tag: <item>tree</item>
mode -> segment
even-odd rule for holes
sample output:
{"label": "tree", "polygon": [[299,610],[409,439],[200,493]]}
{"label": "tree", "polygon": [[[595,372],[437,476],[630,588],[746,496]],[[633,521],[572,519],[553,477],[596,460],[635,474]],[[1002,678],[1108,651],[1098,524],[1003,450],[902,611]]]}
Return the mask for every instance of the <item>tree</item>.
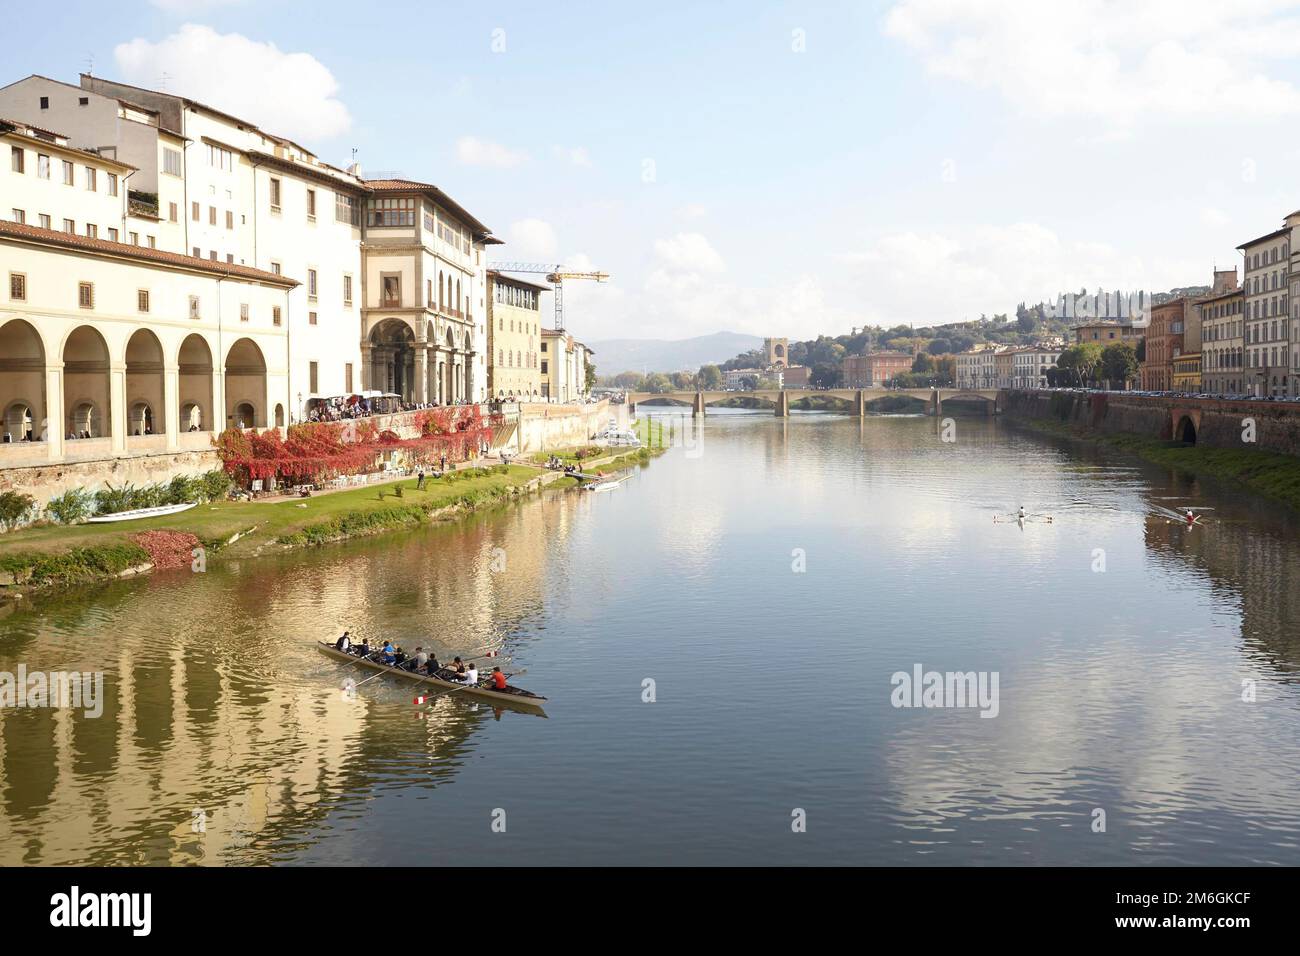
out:
{"label": "tree", "polygon": [[809,378],[810,384],[816,388],[832,388],[837,386],[841,383],[842,373],[841,367],[837,364],[824,363],[813,366]]}
{"label": "tree", "polygon": [[931,340],[926,349],[929,354],[935,356],[951,352],[953,349],[952,343],[947,337],[940,337]]}
{"label": "tree", "polygon": [[718,366],[714,364],[708,364],[700,367],[697,377],[700,388],[707,390],[717,390],[722,388],[724,380],[722,373]]}
{"label": "tree", "polygon": [[1076,385],[1083,385],[1096,381],[1100,368],[1102,356],[1102,348],[1099,343],[1089,342],[1071,346],[1063,352],[1058,360],[1057,366],[1066,372],[1065,383]]}
{"label": "tree", "polygon": [[596,384],[597,378],[596,367],[593,362],[587,361],[585,368],[585,378],[584,391],[589,394]]}
{"label": "tree", "polygon": [[674,387],[679,390],[694,390],[695,386],[695,378],[693,374],[685,371],[678,371],[671,374],[670,379]]}
{"label": "tree", "polygon": [[668,377],[660,373],[651,373],[642,381],[641,386],[638,390],[655,394],[662,394],[673,390],[672,384]]}
{"label": "tree", "polygon": [[1102,352],[1100,365],[1102,378],[1112,384],[1119,384],[1124,388],[1138,373],[1138,363],[1135,349],[1129,343],[1119,342],[1106,346]]}
{"label": "tree", "polygon": [[746,375],[740,381],[740,386],[742,390],[749,391],[753,391],[757,389],[759,385],[758,377],[754,375]]}

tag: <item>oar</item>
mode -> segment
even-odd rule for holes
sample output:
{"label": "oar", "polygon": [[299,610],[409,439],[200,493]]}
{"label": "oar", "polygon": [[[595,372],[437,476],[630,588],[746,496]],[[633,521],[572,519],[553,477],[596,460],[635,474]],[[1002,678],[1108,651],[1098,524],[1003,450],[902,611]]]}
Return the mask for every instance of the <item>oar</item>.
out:
{"label": "oar", "polygon": [[[466,689],[473,685],[465,684],[449,689],[438,688],[443,691],[445,695]],[[416,698],[414,702],[417,707],[426,701],[430,701],[431,698],[421,696]],[[507,679],[517,676],[527,673],[526,668],[506,675]]]}

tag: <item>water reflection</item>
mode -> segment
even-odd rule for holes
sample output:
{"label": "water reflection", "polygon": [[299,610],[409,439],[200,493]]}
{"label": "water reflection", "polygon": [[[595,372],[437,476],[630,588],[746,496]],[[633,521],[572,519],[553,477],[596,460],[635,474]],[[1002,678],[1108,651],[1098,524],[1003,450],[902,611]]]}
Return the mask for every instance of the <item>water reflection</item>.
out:
{"label": "water reflection", "polygon": [[[1008,430],[997,421],[958,418],[956,442],[944,442],[928,418],[713,414],[679,447],[609,494],[548,494],[455,525],[133,581],[41,599],[0,619],[0,668],[104,670],[108,695],[101,719],[51,709],[0,711],[0,863],[483,862],[463,849],[411,837],[442,828],[486,835],[489,812],[510,809],[511,863],[1121,863],[1300,863],[1300,751],[1297,518],[1217,484]],[[550,720],[494,711],[453,694],[415,708],[410,687],[375,679],[351,700],[339,691],[345,671],[312,646],[343,630],[448,654],[503,645],[529,673],[518,682],[548,695]],[[1002,712],[893,710],[888,676],[917,662],[939,669],[999,671]],[[1191,529],[1151,516],[1152,504],[1213,506],[1211,523]],[[1019,528],[990,520],[1023,504],[1056,520]],[[792,806],[809,810],[810,830],[792,843],[787,823]],[[645,678],[657,680],[657,703],[642,702]],[[1242,680],[1256,681],[1257,702],[1242,701]],[[1107,813],[1106,833],[1091,830],[1097,808]]]}

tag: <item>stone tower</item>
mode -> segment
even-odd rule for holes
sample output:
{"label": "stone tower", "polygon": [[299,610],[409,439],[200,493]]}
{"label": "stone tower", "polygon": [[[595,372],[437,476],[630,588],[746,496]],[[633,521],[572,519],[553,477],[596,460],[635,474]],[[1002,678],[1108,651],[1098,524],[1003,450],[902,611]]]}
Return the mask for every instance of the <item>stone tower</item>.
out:
{"label": "stone tower", "polygon": [[788,338],[782,337],[780,338],[764,338],[764,347],[768,367],[788,367]]}

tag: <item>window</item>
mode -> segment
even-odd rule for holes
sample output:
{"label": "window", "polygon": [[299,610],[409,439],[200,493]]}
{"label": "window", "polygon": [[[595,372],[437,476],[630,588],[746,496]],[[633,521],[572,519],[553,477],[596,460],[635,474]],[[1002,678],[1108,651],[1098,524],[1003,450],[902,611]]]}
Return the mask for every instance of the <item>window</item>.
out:
{"label": "window", "polygon": [[309,324],[314,326],[318,324],[318,313],[315,311],[308,312]]}
{"label": "window", "polygon": [[382,294],[382,305],[388,307],[399,307],[401,302],[401,279],[399,274],[382,274],[381,278]]}
{"label": "window", "polygon": [[48,180],[51,178],[51,160],[49,156],[44,154],[38,154],[38,170],[37,172],[38,178]]}
{"label": "window", "polygon": [[307,189],[307,218],[313,222],[316,218],[316,191],[313,189]]}
{"label": "window", "polygon": [[188,299],[189,305],[189,317],[192,319],[200,319],[200,300],[198,296],[191,295]]}
{"label": "window", "polygon": [[227,264],[234,264],[234,258],[233,254],[226,254],[226,260]]}
{"label": "window", "polygon": [[182,156],[181,152],[173,149],[163,148],[163,171],[167,174],[180,177],[182,174]]}
{"label": "window", "polygon": [[25,274],[19,273],[9,273],[9,295],[11,300],[20,301],[26,301],[26,278]]}
{"label": "window", "polygon": [[312,360],[309,364],[309,389],[312,394],[318,393],[318,363]]}
{"label": "window", "polygon": [[197,246],[192,248],[192,256],[195,258],[201,258],[201,249]]}
{"label": "window", "polygon": [[74,234],[76,233],[76,225],[74,220],[68,219],[63,219],[63,230],[65,233]]}
{"label": "window", "polygon": [[354,226],[360,225],[359,214],[359,208],[353,197],[336,192],[336,221],[340,222],[349,223]]}
{"label": "window", "polygon": [[211,250],[209,255],[210,261],[216,262],[219,258],[217,250]]}
{"label": "window", "polygon": [[11,167],[13,172],[20,173],[24,173],[25,169],[25,151],[20,147],[14,145],[11,149]]}
{"label": "window", "polygon": [[40,99],[40,109],[44,110],[49,108],[49,96],[41,96]]}
{"label": "window", "polygon": [[351,393],[353,389],[353,367],[351,363],[345,363],[345,392]]}
{"label": "window", "polygon": [[51,229],[51,217],[47,214],[39,214],[38,219],[40,228],[45,229]]}
{"label": "window", "polygon": [[85,166],[85,187],[87,191],[97,191],[97,170],[92,167]]}
{"label": "window", "polygon": [[147,238],[147,244],[150,249],[156,248],[156,237],[150,234]]}
{"label": "window", "polygon": [[117,228],[109,227],[107,230],[107,236],[110,242],[119,242],[119,232]]}
{"label": "window", "polygon": [[279,212],[281,207],[281,179],[272,177],[270,180],[270,204],[272,212]]}
{"label": "window", "polygon": [[247,303],[241,303],[240,308],[240,322],[249,322],[249,307]]}
{"label": "window", "polygon": [[178,220],[178,208],[176,202],[171,202],[169,205],[169,221],[175,224]]}
{"label": "window", "polygon": [[130,244],[137,246],[139,245],[139,236],[138,232],[133,231],[129,233],[129,238]]}
{"label": "window", "polygon": [[233,211],[227,210],[225,214],[225,228],[228,230],[233,230],[234,226]]}
{"label": "window", "polygon": [[118,196],[118,178],[116,174],[111,174],[107,174],[107,193],[111,196]]}
{"label": "window", "polygon": [[141,313],[148,313],[150,310],[150,295],[149,290],[142,289],[137,291],[137,310]]}
{"label": "window", "polygon": [[97,225],[89,223],[86,224],[86,236],[92,238],[97,238]]}
{"label": "window", "polygon": [[345,306],[351,306],[353,301],[352,294],[352,275],[343,275],[343,301]]}
{"label": "window", "polygon": [[80,106],[87,106],[89,101],[88,102],[88,97],[79,97],[78,102]]}
{"label": "window", "polygon": [[233,171],[233,153],[229,150],[213,144],[206,144],[207,157],[209,166],[226,171]]}
{"label": "window", "polygon": [[191,217],[192,221],[197,222],[200,220],[200,204],[196,201],[192,201],[191,206]]}
{"label": "window", "polygon": [[217,226],[217,210],[215,206],[209,206],[209,225],[213,226]]}
{"label": "window", "polygon": [[282,275],[282,270],[281,263],[272,260],[271,265],[271,270],[273,274],[278,275]]}
{"label": "window", "polygon": [[70,186],[74,184],[74,167],[72,162],[63,159],[62,164],[62,180],[64,184]]}
{"label": "window", "polygon": [[281,326],[281,307],[275,305],[272,309],[272,315],[273,325],[277,326]]}
{"label": "window", "polygon": [[92,309],[94,306],[94,290],[93,283],[87,282],[79,282],[78,303],[80,308],[87,309]]}
{"label": "window", "polygon": [[367,225],[373,227],[396,226],[413,226],[415,222],[415,198],[394,198],[371,200],[367,205]]}
{"label": "window", "polygon": [[12,221],[20,224],[25,223],[25,211],[20,209],[14,208],[16,209],[12,209]]}

